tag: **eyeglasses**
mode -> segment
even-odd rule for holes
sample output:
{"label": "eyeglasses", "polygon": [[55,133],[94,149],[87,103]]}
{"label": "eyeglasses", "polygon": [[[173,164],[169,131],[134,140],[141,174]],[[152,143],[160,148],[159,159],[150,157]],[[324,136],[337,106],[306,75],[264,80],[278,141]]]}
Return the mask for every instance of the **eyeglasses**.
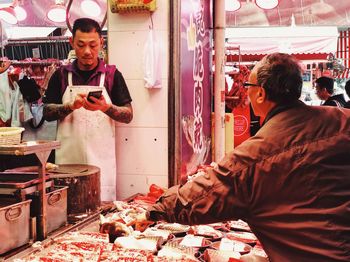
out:
{"label": "eyeglasses", "polygon": [[245,82],[244,81],[243,86],[247,88],[250,86],[260,86],[260,85],[247,82]]}

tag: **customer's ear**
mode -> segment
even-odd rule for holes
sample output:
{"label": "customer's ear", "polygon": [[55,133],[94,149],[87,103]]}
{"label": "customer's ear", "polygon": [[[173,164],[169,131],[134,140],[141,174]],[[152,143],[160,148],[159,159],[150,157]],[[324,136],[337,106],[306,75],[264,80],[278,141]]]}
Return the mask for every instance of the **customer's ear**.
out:
{"label": "customer's ear", "polygon": [[257,103],[261,103],[265,101],[266,96],[266,92],[264,88],[263,87],[259,87],[259,89],[257,95]]}

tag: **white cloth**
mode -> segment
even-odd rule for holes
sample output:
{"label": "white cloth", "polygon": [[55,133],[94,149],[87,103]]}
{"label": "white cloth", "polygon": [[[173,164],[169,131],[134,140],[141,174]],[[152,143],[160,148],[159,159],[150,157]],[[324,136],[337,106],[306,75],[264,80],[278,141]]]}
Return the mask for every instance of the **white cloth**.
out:
{"label": "white cloth", "polygon": [[9,80],[7,71],[6,71],[0,74],[0,117],[3,122],[4,122],[8,121],[11,117],[11,112],[12,108],[11,104],[11,90],[9,84]]}
{"label": "white cloth", "polygon": [[[90,111],[83,108],[75,110],[61,121],[58,123],[57,138],[61,143],[60,149],[56,150],[56,164],[88,164],[98,166],[101,170],[101,201],[110,201],[116,199],[116,172],[115,139],[115,125],[113,120],[104,113],[100,111]],[[68,73],[68,86],[62,98],[62,103],[72,102],[77,94],[82,93],[86,94],[90,91],[95,90],[102,90],[102,93],[107,103],[112,103],[104,85],[105,74],[101,74],[100,86],[73,86],[72,81],[72,73]]]}

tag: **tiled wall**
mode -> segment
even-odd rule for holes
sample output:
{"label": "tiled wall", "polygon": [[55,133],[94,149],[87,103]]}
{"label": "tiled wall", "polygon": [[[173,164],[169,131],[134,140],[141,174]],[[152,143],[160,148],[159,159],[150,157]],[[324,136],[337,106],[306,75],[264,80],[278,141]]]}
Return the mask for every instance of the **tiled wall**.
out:
{"label": "tiled wall", "polygon": [[157,1],[157,9],[152,16],[154,33],[161,45],[162,69],[162,89],[148,89],[144,87],[143,59],[144,47],[149,31],[151,20],[149,13],[136,13],[122,14],[112,13],[108,9],[108,58],[110,64],[115,64],[124,76],[133,100],[134,118],[130,124],[117,124],[116,134],[117,164],[117,200],[124,199],[136,193],[147,193],[150,185],[154,183],[164,187],[168,187],[168,96],[169,38],[169,1]]}

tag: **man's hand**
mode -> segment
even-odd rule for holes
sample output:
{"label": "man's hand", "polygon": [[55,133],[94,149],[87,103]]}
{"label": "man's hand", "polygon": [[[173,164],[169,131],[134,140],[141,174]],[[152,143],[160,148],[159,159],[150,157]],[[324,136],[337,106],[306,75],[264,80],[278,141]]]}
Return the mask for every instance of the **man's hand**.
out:
{"label": "man's hand", "polygon": [[74,101],[69,106],[71,110],[75,110],[80,108],[83,107],[83,106],[85,102],[86,98],[85,99],[86,95],[84,94],[77,94],[77,96],[76,96]]}
{"label": "man's hand", "polygon": [[141,232],[145,231],[148,227],[149,225],[154,224],[154,221],[149,221],[146,216],[146,212],[145,212],[136,216],[136,218],[134,220],[127,224],[127,226],[135,226],[135,230],[137,230]]}
{"label": "man's hand", "polygon": [[103,112],[104,112],[109,109],[109,108],[111,105],[107,103],[103,95],[100,95],[102,96],[98,99],[92,96],[90,96],[90,99],[94,102],[90,102],[85,95],[84,100],[84,108],[91,111],[95,111],[99,110]]}
{"label": "man's hand", "polygon": [[58,120],[62,120],[67,116],[73,112],[73,111],[82,107],[83,107],[84,103],[85,103],[86,95],[82,94],[77,94],[73,102],[70,102],[62,104],[45,104],[43,110],[43,116],[45,120],[50,121]]}

